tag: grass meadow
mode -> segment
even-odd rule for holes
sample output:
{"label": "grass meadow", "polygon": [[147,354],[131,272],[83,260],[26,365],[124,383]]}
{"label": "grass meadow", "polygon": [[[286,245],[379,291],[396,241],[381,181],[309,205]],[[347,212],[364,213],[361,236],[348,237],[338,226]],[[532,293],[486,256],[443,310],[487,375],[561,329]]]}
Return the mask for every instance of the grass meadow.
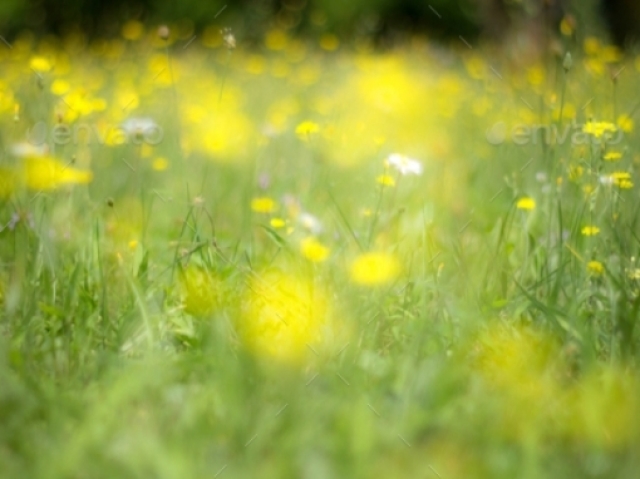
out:
{"label": "grass meadow", "polygon": [[640,383],[637,321],[640,308],[640,238],[636,178],[640,157],[636,123],[640,61],[593,36],[577,42],[569,25],[562,24],[561,42],[535,60],[462,41],[446,47],[416,37],[401,48],[377,51],[365,41],[347,44],[331,34],[301,41],[280,30],[270,30],[260,44],[248,46],[231,31],[212,27],[196,35],[186,27],[148,28],[133,21],[123,26],[121,38],[88,42],[74,31],[62,38],[20,36],[0,46],[0,476],[8,478],[334,478],[635,478],[640,464]]}

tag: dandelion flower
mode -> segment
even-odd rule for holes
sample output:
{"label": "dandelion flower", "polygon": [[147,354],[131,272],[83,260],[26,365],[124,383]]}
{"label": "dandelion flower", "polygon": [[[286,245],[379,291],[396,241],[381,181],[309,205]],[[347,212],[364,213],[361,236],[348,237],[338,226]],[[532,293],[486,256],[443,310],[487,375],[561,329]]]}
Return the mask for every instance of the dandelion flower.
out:
{"label": "dandelion flower", "polygon": [[398,170],[402,175],[413,174],[417,175],[421,175],[423,171],[423,166],[419,161],[397,153],[389,155],[387,159],[388,164],[392,166]]}
{"label": "dandelion flower", "polygon": [[607,122],[592,122],[590,121],[585,124],[583,128],[583,132],[591,135],[596,138],[600,138],[607,134],[611,134],[617,132],[618,128],[615,124]]}
{"label": "dandelion flower", "polygon": [[617,121],[618,126],[623,132],[628,133],[632,132],[634,128],[634,121],[630,116],[625,114],[620,116]]}
{"label": "dandelion flower", "polygon": [[300,363],[313,347],[321,344],[324,339],[329,318],[329,305],[326,293],[315,284],[310,284],[307,280],[282,273],[270,273],[265,275],[253,277],[244,302],[245,307],[239,327],[240,337],[249,349],[260,356],[290,363]]}
{"label": "dandelion flower", "polygon": [[525,210],[527,211],[531,211],[535,209],[536,205],[536,203],[534,199],[530,197],[524,197],[520,199],[519,199],[516,205],[517,209]]}
{"label": "dandelion flower", "polygon": [[278,229],[282,228],[286,226],[286,222],[281,218],[273,218],[270,220],[270,224],[272,228]]}
{"label": "dandelion flower", "polygon": [[93,178],[92,172],[80,170],[72,167],[56,159],[49,157],[31,157],[24,160],[24,174],[27,187],[34,190],[53,190],[63,185],[80,184],[87,184],[91,182]]}
{"label": "dandelion flower", "polygon": [[153,160],[152,165],[153,170],[158,171],[163,171],[167,169],[169,165],[169,163],[167,159],[163,157],[158,157]]}
{"label": "dandelion flower", "polygon": [[258,198],[254,198],[251,203],[251,208],[254,212],[266,214],[272,213],[276,208],[276,204],[274,200],[268,197],[260,197]]}
{"label": "dandelion flower", "polygon": [[185,311],[190,314],[196,316],[204,316],[213,313],[221,305],[223,283],[212,274],[199,267],[190,266],[180,274],[180,283],[182,299]]}
{"label": "dandelion flower", "polygon": [[382,174],[384,175],[380,175],[376,178],[376,182],[381,185],[384,186],[394,187],[396,184],[395,180],[392,176],[387,174]]}
{"label": "dandelion flower", "polygon": [[595,276],[601,276],[604,271],[604,267],[602,263],[598,261],[594,260],[587,262],[587,270],[590,275]]}
{"label": "dandelion flower", "polygon": [[623,157],[621,152],[614,151],[610,151],[605,154],[603,158],[605,161],[614,162],[619,160]]}
{"label": "dandelion flower", "polygon": [[392,255],[384,253],[370,252],[358,256],[352,264],[350,271],[351,278],[355,283],[363,285],[372,286],[380,285],[388,283],[396,279],[400,273],[401,268],[398,260]]}
{"label": "dandelion flower", "polygon": [[319,132],[319,126],[317,123],[310,121],[304,121],[297,126],[295,131],[297,136],[302,140],[308,141],[311,135]]}
{"label": "dandelion flower", "polygon": [[302,255],[310,261],[316,263],[324,262],[328,258],[329,254],[329,249],[313,237],[309,237],[302,240],[301,245],[301,251]]}
{"label": "dandelion flower", "polygon": [[581,233],[585,236],[595,236],[599,234],[600,232],[600,228],[596,226],[590,225],[582,228]]}
{"label": "dandelion flower", "polygon": [[36,72],[41,73],[45,73],[51,70],[52,66],[50,62],[46,58],[39,56],[35,56],[37,57],[32,57],[29,64],[30,68]]}

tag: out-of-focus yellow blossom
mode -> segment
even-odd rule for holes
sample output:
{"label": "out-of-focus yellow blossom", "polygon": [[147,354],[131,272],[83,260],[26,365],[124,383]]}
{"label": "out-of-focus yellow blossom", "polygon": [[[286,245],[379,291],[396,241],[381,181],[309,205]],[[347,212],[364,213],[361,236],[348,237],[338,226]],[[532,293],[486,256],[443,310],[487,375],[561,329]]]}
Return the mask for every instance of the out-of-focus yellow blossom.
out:
{"label": "out-of-focus yellow blossom", "polygon": [[350,270],[351,279],[358,284],[370,286],[374,286],[386,284],[396,279],[402,270],[399,262],[396,257],[390,254],[379,252],[371,252],[359,255],[351,265]]}
{"label": "out-of-focus yellow blossom", "polygon": [[87,184],[91,182],[93,178],[92,172],[80,170],[51,157],[32,157],[24,159],[23,167],[26,186],[31,189],[36,190],[53,190],[63,185],[80,184]]}
{"label": "out-of-focus yellow blossom", "polygon": [[519,199],[516,205],[518,209],[530,211],[535,209],[536,205],[536,203],[534,199],[530,197],[524,197],[520,199]]}
{"label": "out-of-focus yellow blossom", "polygon": [[50,71],[52,67],[51,63],[46,58],[39,56],[35,56],[37,57],[32,57],[29,63],[30,68],[35,71],[39,73],[45,73]]}
{"label": "out-of-focus yellow blossom", "polygon": [[599,39],[595,37],[591,36],[584,39],[584,50],[587,55],[595,56],[599,54],[601,50],[601,44]]}
{"label": "out-of-focus yellow blossom", "polygon": [[298,124],[295,131],[297,136],[301,139],[305,141],[309,140],[311,135],[319,132],[320,128],[318,124],[314,122],[310,121],[305,121],[299,124]]}
{"label": "out-of-focus yellow blossom", "polygon": [[153,160],[152,164],[152,168],[156,171],[163,171],[167,169],[169,165],[169,163],[167,159],[163,157],[158,157]]}
{"label": "out-of-focus yellow blossom", "polygon": [[323,262],[329,257],[330,250],[316,239],[313,237],[309,237],[302,240],[300,247],[302,255],[307,259],[312,262],[317,263]]}
{"label": "out-of-focus yellow blossom", "polygon": [[587,263],[587,270],[590,275],[595,276],[601,276],[604,271],[604,267],[602,263],[600,261],[592,260]]}
{"label": "out-of-focus yellow blossom", "polygon": [[612,134],[617,131],[617,127],[613,123],[607,122],[587,122],[583,128],[584,133],[590,134],[596,138],[600,138],[608,133]]}
{"label": "out-of-focus yellow blossom", "polygon": [[381,174],[383,175],[379,175],[376,179],[376,182],[381,185],[384,186],[394,187],[396,184],[396,182],[392,175],[386,174]]}
{"label": "out-of-focus yellow blossom", "polygon": [[265,37],[265,45],[269,50],[278,51],[285,49],[288,43],[288,37],[286,33],[282,30],[278,29],[268,31]]}
{"label": "out-of-focus yellow blossom", "polygon": [[300,363],[329,337],[329,331],[331,327],[330,308],[328,297],[323,288],[304,279],[280,272],[272,272],[264,275],[252,277],[244,302],[245,306],[238,328],[242,339],[248,348],[257,355],[290,363]]}
{"label": "out-of-focus yellow blossom", "polygon": [[575,182],[579,180],[583,175],[585,169],[581,166],[575,165],[570,165],[569,170],[569,180]]}
{"label": "out-of-focus yellow blossom", "polygon": [[122,28],[121,33],[123,38],[127,40],[134,41],[140,39],[144,33],[144,25],[140,22],[132,20],[125,23]]}
{"label": "out-of-focus yellow blossom", "polygon": [[251,208],[254,212],[268,214],[273,212],[276,208],[276,204],[274,200],[268,197],[259,197],[253,199],[251,203]]}
{"label": "out-of-focus yellow blossom", "polygon": [[599,234],[600,232],[600,228],[596,226],[592,225],[590,225],[582,228],[581,233],[585,236],[595,236]]}
{"label": "out-of-focus yellow blossom", "polygon": [[224,294],[224,283],[212,273],[199,267],[189,266],[180,274],[180,281],[182,297],[182,301],[186,312],[195,316],[205,316],[213,313],[220,308]]}
{"label": "out-of-focus yellow blossom", "polygon": [[622,131],[626,133],[630,133],[633,131],[635,124],[634,120],[630,116],[625,114],[620,116],[617,121],[617,125]]}
{"label": "out-of-focus yellow blossom", "polygon": [[321,48],[326,51],[334,51],[338,48],[340,43],[338,37],[332,34],[323,34],[320,39],[319,43]]}
{"label": "out-of-focus yellow blossom", "polygon": [[615,151],[610,151],[605,154],[603,158],[605,161],[614,162],[620,160],[623,156],[621,152]]}
{"label": "out-of-focus yellow blossom", "polygon": [[273,218],[270,220],[270,224],[272,228],[279,229],[284,228],[286,225],[286,221],[281,218]]}
{"label": "out-of-focus yellow blossom", "polygon": [[50,89],[52,93],[58,96],[64,95],[70,91],[70,84],[65,80],[57,79],[52,82]]}
{"label": "out-of-focus yellow blossom", "polygon": [[567,36],[568,37],[573,35],[575,28],[575,22],[572,17],[566,16],[562,19],[562,20],[560,24],[560,31],[563,36]]}
{"label": "out-of-focus yellow blossom", "polygon": [[623,369],[608,365],[595,367],[587,373],[573,389],[567,393],[565,402],[568,406],[565,411],[568,415],[562,415],[569,435],[582,443],[587,442],[596,447],[613,451],[628,447],[637,442],[636,425],[639,418],[639,411],[637,405],[637,399],[640,392],[640,387],[636,376]]}
{"label": "out-of-focus yellow blossom", "polygon": [[554,417],[554,403],[558,405],[558,397],[562,391],[553,375],[554,361],[558,354],[558,347],[552,338],[527,328],[494,326],[480,336],[476,349],[476,366],[481,377],[505,404],[498,425],[502,433],[510,437],[520,437],[528,431],[539,427],[539,421],[545,422]]}

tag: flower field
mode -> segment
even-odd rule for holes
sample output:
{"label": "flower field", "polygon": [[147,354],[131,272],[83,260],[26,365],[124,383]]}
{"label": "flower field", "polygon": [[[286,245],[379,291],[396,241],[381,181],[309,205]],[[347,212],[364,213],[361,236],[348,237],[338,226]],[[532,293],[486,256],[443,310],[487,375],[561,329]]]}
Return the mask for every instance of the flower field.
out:
{"label": "flower field", "polygon": [[26,33],[0,46],[0,476],[46,478],[178,477],[427,478],[494,478],[637,477],[640,430],[639,316],[640,310],[640,236],[636,179],[640,158],[636,121],[640,60],[593,36],[577,42],[569,25],[563,23],[557,48],[537,58],[517,57],[462,40],[446,47],[416,37],[401,49],[377,50],[366,42],[347,42],[329,34],[303,40],[275,28],[258,44],[248,44],[217,25],[197,33],[183,25],[157,28],[129,21],[116,39],[89,41],[79,32],[37,39]]}

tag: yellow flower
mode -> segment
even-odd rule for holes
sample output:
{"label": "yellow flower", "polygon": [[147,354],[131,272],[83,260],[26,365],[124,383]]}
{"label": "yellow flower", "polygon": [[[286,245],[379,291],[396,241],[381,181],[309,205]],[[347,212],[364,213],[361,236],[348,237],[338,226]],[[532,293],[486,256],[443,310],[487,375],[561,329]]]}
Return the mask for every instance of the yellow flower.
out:
{"label": "yellow flower", "polygon": [[143,24],[137,21],[133,20],[124,24],[122,28],[122,36],[127,40],[133,41],[137,40],[141,38],[144,32],[144,28]]}
{"label": "yellow flower", "polygon": [[631,177],[630,173],[626,172],[614,172],[609,176],[611,183],[617,186],[622,189],[629,189],[633,187],[633,182],[631,181]]}
{"label": "yellow flower", "polygon": [[330,51],[335,51],[339,46],[339,39],[335,35],[331,34],[323,34],[320,40],[320,46],[323,50]]}
{"label": "yellow flower", "polygon": [[222,301],[223,293],[223,282],[212,274],[198,267],[190,266],[180,275],[180,283],[183,303],[185,311],[190,314],[196,316],[203,316],[208,315],[214,312],[219,308]]}
{"label": "yellow flower", "polygon": [[625,114],[619,117],[617,121],[618,126],[623,132],[628,133],[632,132],[634,128],[634,120],[629,116]]}
{"label": "yellow flower", "polygon": [[587,271],[593,276],[601,276],[604,271],[604,267],[602,263],[598,261],[594,260],[587,262]]}
{"label": "yellow flower", "polygon": [[391,175],[385,174],[381,175],[379,175],[376,179],[377,183],[378,183],[384,186],[394,187],[396,183],[394,178]]}
{"label": "yellow flower", "polygon": [[305,357],[326,339],[326,327],[329,322],[330,309],[326,293],[317,285],[306,280],[278,272],[259,276],[254,276],[250,282],[247,294],[244,299],[245,309],[238,325],[241,338],[248,348],[256,354],[285,362],[296,363],[303,361]]}
{"label": "yellow flower", "polygon": [[301,252],[304,257],[311,261],[315,263],[323,262],[328,258],[330,250],[316,239],[312,237],[308,237],[301,241]]}
{"label": "yellow flower", "polygon": [[51,85],[50,89],[52,93],[58,96],[61,96],[69,92],[70,88],[70,84],[65,80],[59,79],[55,79]]}
{"label": "yellow flower", "polygon": [[600,228],[596,226],[590,225],[582,228],[581,233],[585,236],[595,236],[599,234],[600,232]]}
{"label": "yellow flower", "polygon": [[519,199],[516,205],[518,209],[530,211],[535,209],[536,205],[536,203],[534,199],[530,197],[524,197],[520,199]]}
{"label": "yellow flower", "polygon": [[590,121],[585,124],[583,128],[584,133],[590,134],[596,138],[600,138],[607,134],[615,133],[619,129],[613,123],[607,122],[592,122]]}
{"label": "yellow flower", "polygon": [[282,228],[286,226],[286,222],[281,218],[273,218],[270,220],[270,224],[272,228],[278,229]]}
{"label": "yellow flower", "polygon": [[58,160],[50,157],[31,157],[24,160],[24,174],[27,187],[34,190],[53,190],[62,185],[79,184],[87,184],[91,182],[93,178],[92,172],[80,170],[72,167],[68,164],[65,164]]}
{"label": "yellow flower", "polygon": [[167,159],[163,157],[158,157],[153,160],[152,167],[155,171],[163,171],[167,169],[169,165],[169,163]]}
{"label": "yellow flower", "polygon": [[584,168],[582,166],[574,165],[570,165],[569,170],[569,180],[575,182],[579,180],[582,176],[584,172]]}
{"label": "yellow flower", "polygon": [[295,131],[297,136],[302,140],[308,141],[311,135],[319,132],[320,129],[318,124],[311,121],[304,121],[297,126]]}
{"label": "yellow flower", "polygon": [[276,204],[272,198],[266,197],[260,197],[258,198],[254,198],[251,203],[251,208],[254,212],[267,214],[273,212],[276,208]]}
{"label": "yellow flower", "polygon": [[401,269],[400,264],[396,257],[392,255],[384,253],[370,252],[361,255],[355,259],[351,266],[350,272],[352,280],[358,284],[372,286],[381,285],[392,281],[396,279],[400,273]]}
{"label": "yellow flower", "polygon": [[606,161],[608,161],[612,162],[620,160],[622,157],[622,153],[620,152],[614,151],[610,151],[605,154],[603,158]]}
{"label": "yellow flower", "polygon": [[31,58],[29,66],[33,70],[40,73],[44,73],[50,71],[52,67],[51,63],[44,57],[37,56]]}

